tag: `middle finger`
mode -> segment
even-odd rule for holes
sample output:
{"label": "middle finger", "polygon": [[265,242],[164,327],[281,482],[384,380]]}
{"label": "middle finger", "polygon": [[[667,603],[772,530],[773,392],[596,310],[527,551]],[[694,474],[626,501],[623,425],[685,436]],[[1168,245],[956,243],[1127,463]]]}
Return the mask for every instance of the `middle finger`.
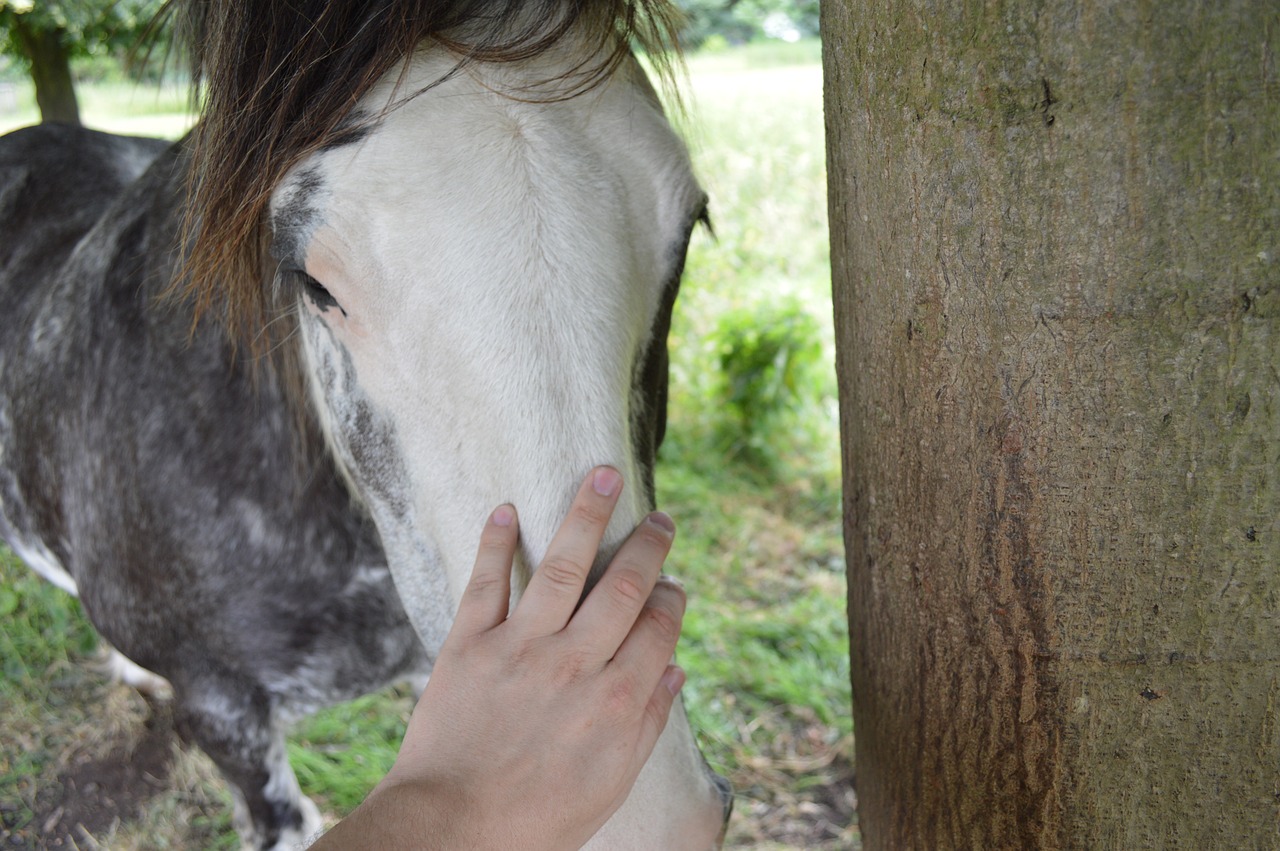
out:
{"label": "middle finger", "polygon": [[524,631],[536,635],[548,635],[560,631],[568,622],[577,606],[603,536],[622,488],[621,475],[611,467],[597,467],[589,474],[577,493],[568,514],[553,539],[510,620]]}
{"label": "middle finger", "polygon": [[640,612],[649,599],[673,543],[674,525],[669,516],[655,511],[641,522],[614,556],[605,573],[572,619],[569,629],[600,663],[610,660],[631,630]]}

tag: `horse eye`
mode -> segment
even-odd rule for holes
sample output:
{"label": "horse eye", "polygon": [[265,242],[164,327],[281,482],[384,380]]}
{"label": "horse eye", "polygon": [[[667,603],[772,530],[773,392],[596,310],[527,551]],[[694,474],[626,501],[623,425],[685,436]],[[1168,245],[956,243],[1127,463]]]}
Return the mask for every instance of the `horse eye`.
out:
{"label": "horse eye", "polygon": [[293,271],[292,275],[301,287],[303,294],[313,302],[319,310],[323,312],[331,307],[337,307],[345,317],[346,313],[338,304],[336,300],[326,288],[314,277],[299,269]]}

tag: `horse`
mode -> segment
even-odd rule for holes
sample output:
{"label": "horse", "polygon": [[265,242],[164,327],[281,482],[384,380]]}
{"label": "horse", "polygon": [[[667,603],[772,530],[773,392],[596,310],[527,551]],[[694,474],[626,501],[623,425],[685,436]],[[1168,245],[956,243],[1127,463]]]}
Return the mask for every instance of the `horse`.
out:
{"label": "horse", "polygon": [[[233,791],[235,824],[247,849],[294,849],[322,827],[318,808],[301,793],[285,753],[283,730],[298,716],[398,681],[425,682],[469,575],[479,528],[491,507],[509,501],[521,512],[516,594],[540,560],[586,469],[608,462],[630,483],[610,524],[594,575],[654,504],[653,465],[666,423],[667,333],[691,232],[706,216],[706,197],[631,44],[655,47],[671,33],[666,0],[379,0],[249,1],[188,6],[195,75],[206,100],[195,130],[175,144],[44,123],[0,138],[0,526],[0,535],[30,567],[78,598],[131,683],[170,689],[179,730],[212,757]],[[594,849],[705,849],[719,846],[732,800],[728,785],[705,764],[679,703],[629,798],[586,847]]]}

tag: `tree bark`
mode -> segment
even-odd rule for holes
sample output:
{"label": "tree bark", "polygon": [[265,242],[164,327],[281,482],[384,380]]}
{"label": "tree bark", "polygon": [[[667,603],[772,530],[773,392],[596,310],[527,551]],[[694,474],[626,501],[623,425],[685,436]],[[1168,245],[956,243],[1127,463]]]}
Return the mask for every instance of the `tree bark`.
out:
{"label": "tree bark", "polygon": [[944,0],[828,0],[823,9],[831,227],[841,409],[859,820],[867,849],[1280,848],[1280,115],[1280,7],[1272,0],[948,2]]}
{"label": "tree bark", "polygon": [[43,29],[26,24],[21,15],[14,15],[15,29],[21,49],[30,63],[37,103],[43,122],[53,121],[80,124],[79,109],[70,68],[70,52],[66,44],[65,33],[59,29]]}

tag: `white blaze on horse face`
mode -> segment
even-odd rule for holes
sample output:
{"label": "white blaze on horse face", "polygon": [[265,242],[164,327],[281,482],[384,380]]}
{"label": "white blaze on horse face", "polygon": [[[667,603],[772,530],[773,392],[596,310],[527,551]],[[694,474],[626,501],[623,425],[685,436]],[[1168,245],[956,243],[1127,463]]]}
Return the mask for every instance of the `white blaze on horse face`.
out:
{"label": "white blaze on horse face", "polygon": [[[372,509],[393,560],[425,557],[445,572],[450,596],[456,601],[471,570],[476,539],[489,510],[504,500],[517,505],[526,557],[540,558],[583,475],[595,464],[613,463],[630,483],[608,533],[606,549],[616,546],[648,509],[633,456],[632,391],[637,365],[701,197],[685,152],[652,99],[624,71],[606,85],[562,103],[525,103],[499,95],[513,69],[485,67],[485,81],[474,68],[394,107],[359,142],[315,155],[284,182],[273,205],[276,215],[307,222],[296,262],[323,286],[335,303],[309,297],[303,328],[314,386],[340,459]],[[429,52],[417,56],[398,92],[413,92],[446,74],[453,59]],[[418,627],[438,613],[404,583],[400,590]],[[386,85],[370,99],[373,113],[392,95]],[[550,77],[557,69],[541,65],[527,73]]]}
{"label": "white blaze on horse face", "polygon": [[[318,153],[292,171],[272,200],[278,254],[324,286],[305,295],[301,330],[312,388],[331,446],[375,519],[408,614],[431,652],[439,648],[471,570],[480,529],[492,508],[508,501],[519,510],[523,560],[537,564],[585,474],[598,463],[617,466],[628,484],[608,530],[602,554],[610,555],[649,509],[633,444],[633,385],[665,291],[684,259],[680,256],[703,199],[683,146],[669,127],[637,64],[629,62],[605,84],[563,102],[528,103],[499,94],[554,76],[577,61],[551,53],[526,64],[467,68],[415,97],[400,99],[447,76],[455,60],[437,49],[418,54],[395,89],[395,73],[361,107],[376,116],[385,103],[396,102],[358,142]],[[721,805],[679,708],[631,798],[588,847],[611,849],[710,848],[719,834]]]}

